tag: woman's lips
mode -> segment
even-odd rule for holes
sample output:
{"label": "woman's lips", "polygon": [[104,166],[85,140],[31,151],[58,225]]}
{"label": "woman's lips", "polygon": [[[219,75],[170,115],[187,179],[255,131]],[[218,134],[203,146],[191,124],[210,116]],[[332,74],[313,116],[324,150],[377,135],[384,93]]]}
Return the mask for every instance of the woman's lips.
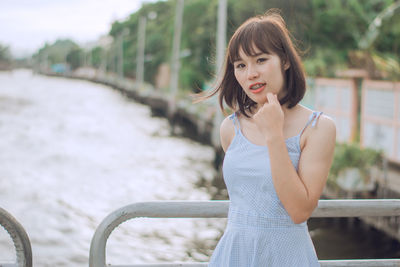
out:
{"label": "woman's lips", "polygon": [[251,92],[256,94],[261,92],[262,91],[263,91],[266,85],[267,84],[262,84],[262,86],[256,89],[251,89],[251,87],[258,85],[259,84],[254,84],[256,85],[252,85],[250,88],[251,91]]}

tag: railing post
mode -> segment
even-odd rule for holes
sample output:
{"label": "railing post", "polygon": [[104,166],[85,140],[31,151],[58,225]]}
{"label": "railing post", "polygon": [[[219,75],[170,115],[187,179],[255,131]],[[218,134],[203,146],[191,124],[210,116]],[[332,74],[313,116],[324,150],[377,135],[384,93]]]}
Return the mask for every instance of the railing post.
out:
{"label": "railing post", "polygon": [[[12,240],[16,250],[17,267],[32,267],[32,253],[31,244],[28,236],[22,225],[9,213],[5,209],[0,208],[0,223],[9,234]],[[0,262],[0,266],[4,266],[1,264]]]}

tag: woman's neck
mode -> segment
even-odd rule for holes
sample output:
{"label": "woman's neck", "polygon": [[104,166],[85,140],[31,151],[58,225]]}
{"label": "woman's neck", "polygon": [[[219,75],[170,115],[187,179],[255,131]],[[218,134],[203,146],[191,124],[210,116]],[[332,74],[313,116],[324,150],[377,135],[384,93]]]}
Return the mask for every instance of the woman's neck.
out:
{"label": "woman's neck", "polygon": [[[297,106],[297,105],[291,108],[288,108],[288,103],[283,104],[285,105],[281,105],[282,111],[283,109],[284,115],[285,117],[294,110]],[[250,110],[250,112],[249,112],[251,117],[258,112],[258,111],[261,107],[262,105],[257,104],[255,107]]]}

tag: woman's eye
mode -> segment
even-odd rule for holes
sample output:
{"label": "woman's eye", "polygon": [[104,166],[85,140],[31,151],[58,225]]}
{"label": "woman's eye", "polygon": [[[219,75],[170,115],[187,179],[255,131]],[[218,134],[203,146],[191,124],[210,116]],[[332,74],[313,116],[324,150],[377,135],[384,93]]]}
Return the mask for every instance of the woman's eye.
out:
{"label": "woman's eye", "polygon": [[267,61],[267,58],[258,58],[257,61],[259,63],[261,63]]}
{"label": "woman's eye", "polygon": [[246,66],[242,63],[240,63],[236,65],[236,68],[241,69],[239,68],[243,68]]}

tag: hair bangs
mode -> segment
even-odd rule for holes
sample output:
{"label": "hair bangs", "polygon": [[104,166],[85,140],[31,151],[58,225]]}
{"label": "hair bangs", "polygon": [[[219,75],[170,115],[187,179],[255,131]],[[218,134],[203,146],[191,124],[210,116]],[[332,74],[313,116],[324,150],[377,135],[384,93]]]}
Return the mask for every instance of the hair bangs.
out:
{"label": "hair bangs", "polygon": [[241,49],[246,56],[255,56],[260,51],[267,54],[271,54],[277,50],[276,44],[274,44],[272,39],[268,35],[262,22],[257,19],[252,19],[243,25],[235,34],[231,40],[229,47],[229,60],[231,64],[241,59],[240,54]]}

